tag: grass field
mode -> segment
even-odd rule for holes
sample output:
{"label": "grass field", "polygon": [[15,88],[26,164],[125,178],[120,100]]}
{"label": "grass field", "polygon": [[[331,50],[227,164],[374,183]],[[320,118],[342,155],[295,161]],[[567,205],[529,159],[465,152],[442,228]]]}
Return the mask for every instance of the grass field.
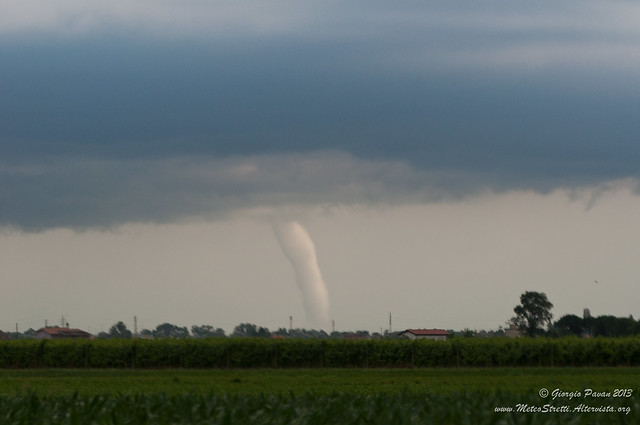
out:
{"label": "grass field", "polygon": [[[638,423],[640,404],[640,368],[501,368],[497,369],[305,369],[187,370],[177,369],[155,370],[78,370],[58,369],[0,370],[0,423],[5,424],[208,424],[420,424],[424,423],[477,424],[553,424],[558,423],[589,424],[617,424]],[[518,404],[536,408],[545,405],[558,406],[567,405],[573,410],[583,404],[590,407],[609,406],[616,412],[597,413],[584,411],[564,413],[496,412],[499,407],[517,408]],[[551,393],[556,389],[566,392],[583,392],[587,387],[597,392],[610,392],[622,388],[632,389],[630,397],[621,398],[609,397],[594,399],[560,397],[554,401]],[[538,394],[543,387],[551,394],[544,399]]]}
{"label": "grass field", "polygon": [[632,388],[640,386],[640,368],[500,368],[494,369],[257,369],[222,370],[218,369],[198,370],[187,369],[147,370],[86,370],[52,369],[0,370],[0,394],[10,395],[20,391],[31,391],[41,394],[54,395],[74,393],[91,396],[100,394],[155,393],[177,394],[191,392],[203,393],[248,394],[268,393],[273,394],[327,394],[337,392],[364,394],[413,392],[428,394],[446,394],[454,392],[469,391],[524,393],[544,387],[549,389],[560,388],[573,391],[589,388],[602,390],[616,388]]}

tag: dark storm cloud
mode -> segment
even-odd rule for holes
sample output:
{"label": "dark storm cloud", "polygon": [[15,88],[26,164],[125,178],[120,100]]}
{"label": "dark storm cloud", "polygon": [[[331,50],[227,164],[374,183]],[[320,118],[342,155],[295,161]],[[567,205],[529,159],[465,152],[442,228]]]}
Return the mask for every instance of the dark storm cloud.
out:
{"label": "dark storm cloud", "polygon": [[[0,222],[3,226],[35,231],[58,227],[87,228],[108,228],[131,222],[170,222],[182,219],[228,217],[234,210],[288,207],[297,205],[332,204],[364,202],[385,204],[391,200],[405,202],[414,199],[421,192],[424,197],[444,196],[437,187],[424,185],[425,175],[401,162],[364,161],[338,152],[315,153],[232,157],[217,160],[200,157],[179,157],[156,159],[60,159],[15,165],[0,163],[0,175],[3,185],[0,195]],[[450,181],[461,180],[460,175]]]}
{"label": "dark storm cloud", "polygon": [[[128,221],[171,220],[182,216],[268,204],[285,192],[286,202],[320,202],[343,201],[331,176],[314,152],[343,152],[357,171],[355,181],[343,181],[351,200],[383,202],[386,193],[416,194],[415,199],[424,200],[427,192],[457,196],[482,188],[551,190],[555,188],[597,185],[608,180],[639,177],[640,94],[637,75],[640,32],[632,19],[639,9],[629,3],[613,2],[607,9],[595,2],[542,3],[515,6],[512,2],[424,2],[390,6],[384,2],[319,5],[279,2],[261,15],[213,2],[209,5],[192,3],[193,13],[176,10],[164,1],[150,15],[145,2],[94,7],[68,1],[58,9],[44,2],[32,15],[19,8],[6,11],[12,19],[0,20],[0,30],[8,36],[0,45],[0,111],[2,130],[0,137],[2,224],[26,227],[111,225]],[[239,160],[250,164],[255,158],[268,158],[293,175],[273,177],[261,168],[262,187],[251,186],[236,175],[199,174],[185,178],[173,158],[187,158],[223,168]],[[373,163],[385,168],[390,162],[406,168],[389,181],[386,170],[374,179],[376,191],[365,180]],[[309,153],[318,169],[308,174],[285,161],[299,160]],[[162,199],[163,186],[182,199],[172,202]]]}

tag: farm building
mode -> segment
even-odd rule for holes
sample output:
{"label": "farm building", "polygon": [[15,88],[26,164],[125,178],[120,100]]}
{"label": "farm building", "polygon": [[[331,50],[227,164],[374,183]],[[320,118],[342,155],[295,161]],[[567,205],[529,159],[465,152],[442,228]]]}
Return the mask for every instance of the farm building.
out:
{"label": "farm building", "polygon": [[0,329],[0,340],[10,340],[10,336],[2,331]]}
{"label": "farm building", "polygon": [[91,339],[94,337],[87,332],[79,329],[74,329],[66,327],[46,327],[38,330],[36,336],[37,339]]}
{"label": "farm building", "polygon": [[522,336],[522,333],[518,326],[512,321],[505,323],[509,326],[508,327],[504,329],[505,335],[506,336],[510,338],[514,338]]}
{"label": "farm building", "polygon": [[442,340],[446,340],[450,333],[444,330],[436,329],[408,329],[403,332],[399,335],[407,337],[410,339],[419,339]]}

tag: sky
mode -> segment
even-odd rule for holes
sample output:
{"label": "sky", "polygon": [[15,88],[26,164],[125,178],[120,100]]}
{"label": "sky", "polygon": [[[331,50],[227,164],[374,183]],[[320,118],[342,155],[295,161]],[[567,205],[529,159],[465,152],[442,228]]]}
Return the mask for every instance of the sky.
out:
{"label": "sky", "polygon": [[182,326],[208,324],[231,331],[236,324],[250,322],[275,330],[281,327],[312,327],[295,275],[274,234],[274,222],[297,220],[311,237],[329,297],[331,322],[321,326],[326,330],[387,330],[391,312],[393,328],[497,329],[510,319],[523,291],[544,291],[554,306],[554,318],[590,309],[593,315],[638,316],[637,217],[640,210],[640,5],[630,1],[383,1],[133,1],[25,0],[0,3],[0,330],[36,328],[62,321],[97,334],[119,321],[149,329],[167,321]]}

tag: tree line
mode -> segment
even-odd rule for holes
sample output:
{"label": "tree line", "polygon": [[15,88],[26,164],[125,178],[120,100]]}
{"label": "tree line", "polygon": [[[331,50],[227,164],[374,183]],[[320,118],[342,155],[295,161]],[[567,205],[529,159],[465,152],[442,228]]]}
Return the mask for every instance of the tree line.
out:
{"label": "tree line", "polygon": [[[336,338],[353,337],[357,339],[361,339],[373,337],[381,337],[384,335],[377,333],[371,334],[367,331],[363,330],[352,332],[340,332],[336,331],[328,333],[323,330],[307,329],[296,328],[288,329],[282,327],[275,331],[272,331],[265,327],[250,323],[242,323],[236,326],[231,333],[227,335],[223,329],[209,325],[191,326],[191,332],[185,327],[177,326],[169,323],[165,323],[157,326],[154,330],[142,330],[139,336],[145,338],[185,338],[190,337],[194,338],[239,337],[280,338],[304,338],[308,339],[315,338]],[[123,322],[119,322],[113,325],[108,333],[100,333],[97,338],[129,338],[134,337],[132,333]]]}
{"label": "tree line", "polygon": [[[606,315],[591,317],[586,308],[583,318],[571,313],[563,316],[559,320],[552,322],[553,315],[551,312],[553,305],[544,293],[528,291],[520,295],[520,304],[514,308],[515,315],[510,322],[517,326],[520,336],[533,337],[543,336],[552,337],[574,336],[583,337],[622,337],[640,335],[640,321],[636,321],[631,315],[627,318]],[[213,338],[236,337],[325,339],[330,338],[355,339],[393,339],[402,338],[401,332],[391,332],[387,331],[370,333],[364,330],[342,332],[336,331],[329,333],[322,330],[281,328],[272,332],[267,328],[249,323],[240,323],[228,336],[223,329],[208,325],[193,325],[190,329],[169,323],[160,324],[154,330],[144,329],[137,335],[127,328],[125,322],[119,321],[110,328],[108,332],[101,332],[95,336],[99,339],[128,338],[140,337],[150,339],[173,338]],[[449,338],[470,337],[496,337],[505,336],[505,331],[501,329],[497,331],[473,331],[468,328],[462,331],[447,330],[450,334]],[[13,339],[36,339],[37,330],[30,329],[23,333],[13,332],[7,334]]]}
{"label": "tree line", "polygon": [[567,336],[590,337],[622,337],[640,335],[640,321],[636,321],[631,315],[627,318],[604,315],[596,317],[591,316],[588,309],[584,310],[583,318],[571,313],[563,316],[553,323],[551,310],[553,305],[544,293],[528,291],[521,295],[520,299],[521,303],[513,309],[516,315],[511,321],[518,326],[522,335],[531,337],[542,336],[560,337]]}
{"label": "tree line", "polygon": [[[272,331],[265,327],[250,323],[242,323],[236,326],[230,334],[226,333],[224,329],[210,325],[194,325],[189,328],[169,323],[160,324],[154,329],[143,329],[136,336],[127,326],[124,322],[120,321],[110,327],[109,331],[99,333],[94,336],[98,339],[129,339],[135,337],[149,339],[176,338],[194,338],[198,339],[209,338],[242,337],[281,338],[304,338],[308,339],[315,338],[349,338],[360,339],[390,337],[397,337],[397,333],[370,333],[365,330],[342,332],[336,331],[329,333],[322,330],[294,328],[290,329],[282,328]],[[7,332],[11,339],[35,339],[37,335],[37,330],[29,329],[23,333],[17,332]]]}

